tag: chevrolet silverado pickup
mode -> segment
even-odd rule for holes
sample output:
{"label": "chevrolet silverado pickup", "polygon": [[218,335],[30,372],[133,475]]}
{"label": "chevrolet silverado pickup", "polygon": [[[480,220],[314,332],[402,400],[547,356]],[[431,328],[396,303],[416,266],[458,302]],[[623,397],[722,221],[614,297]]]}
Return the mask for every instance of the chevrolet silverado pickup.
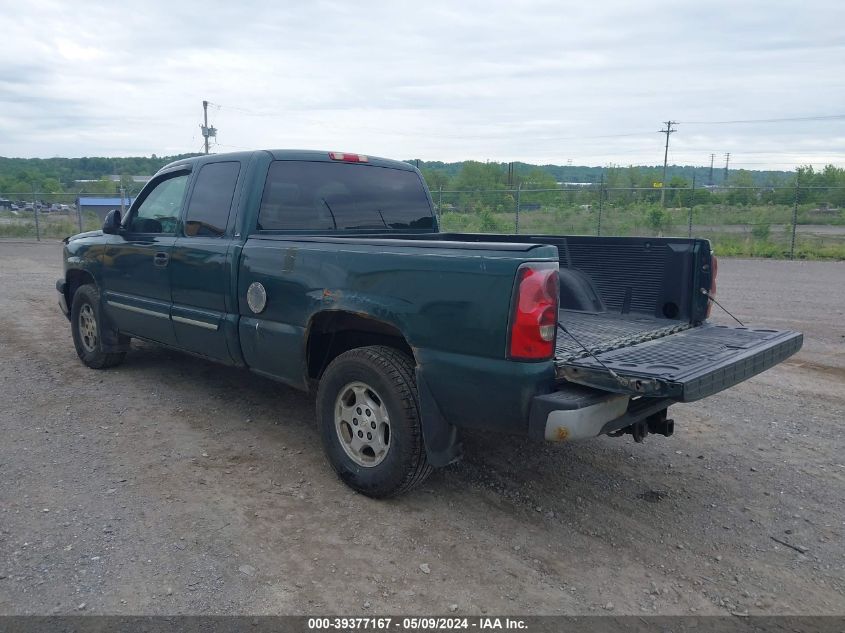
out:
{"label": "chevrolet silverado pickup", "polygon": [[125,214],[111,210],[100,230],[67,237],[63,246],[64,275],[57,282],[59,305],[69,320],[77,355],[89,368],[104,369],[123,362],[132,337],[194,354],[316,393],[316,418],[327,459],[344,483],[369,496],[384,497],[407,491],[422,482],[432,469],[460,458],[462,429],[483,429],[549,441],[567,441],[604,435],[630,435],[638,442],[650,433],[671,436],[675,423],[666,416],[671,403],[696,401],[736,384],[784,360],[802,346],[801,333],[760,327],[727,327],[707,322],[715,292],[717,264],[707,240],[679,238],[453,234],[440,232],[432,198],[417,168],[402,162],[339,152],[276,150],[204,156],[170,163],[152,178]]}

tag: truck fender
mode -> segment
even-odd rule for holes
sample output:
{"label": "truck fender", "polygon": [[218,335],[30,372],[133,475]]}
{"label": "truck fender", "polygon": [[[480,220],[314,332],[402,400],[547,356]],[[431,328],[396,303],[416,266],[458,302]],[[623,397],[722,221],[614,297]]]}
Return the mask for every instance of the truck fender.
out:
{"label": "truck fender", "polygon": [[[92,272],[85,268],[71,268],[66,271],[65,278],[59,281],[56,286],[58,291],[64,293],[68,310],[67,317],[70,321],[74,294],[79,287],[86,284],[94,285],[99,291],[100,288]],[[101,326],[101,345],[105,353],[117,353],[129,351],[129,337],[121,334],[115,329],[103,307],[102,297],[98,310],[98,316]]]}

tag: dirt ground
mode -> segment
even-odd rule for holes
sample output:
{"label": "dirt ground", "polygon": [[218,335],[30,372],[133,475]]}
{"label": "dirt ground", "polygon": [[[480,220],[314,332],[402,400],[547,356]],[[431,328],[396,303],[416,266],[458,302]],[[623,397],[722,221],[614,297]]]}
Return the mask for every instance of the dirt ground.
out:
{"label": "dirt ground", "polygon": [[805,348],[785,364],[705,401],[670,408],[677,429],[674,438],[650,437],[642,444],[607,437],[568,445],[543,445],[512,437],[468,435],[463,462],[435,473],[418,492],[390,501],[375,501],[353,493],[336,479],[322,456],[310,397],[253,375],[138,343],[121,367],[100,372],[87,369],[76,359],[67,322],[57,309],[54,284],[61,271],[59,243],[0,243],[0,614],[375,614],[379,613],[550,614],[844,614],[845,608],[845,273],[844,263],[721,260],[718,297],[742,320],[805,332]]}

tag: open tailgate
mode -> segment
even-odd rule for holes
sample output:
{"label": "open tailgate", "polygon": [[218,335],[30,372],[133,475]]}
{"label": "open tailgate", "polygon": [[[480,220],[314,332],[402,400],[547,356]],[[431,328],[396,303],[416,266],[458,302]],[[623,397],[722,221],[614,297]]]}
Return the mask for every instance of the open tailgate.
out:
{"label": "open tailgate", "polygon": [[[669,398],[684,402],[694,401],[716,393],[745,380],[779,363],[795,353],[802,347],[803,335],[796,331],[704,324],[678,331],[616,349],[594,352],[604,365],[617,374],[618,380],[593,358],[585,353],[577,358],[572,354],[555,359],[557,378],[614,392]],[[568,336],[559,330],[558,339]]]}

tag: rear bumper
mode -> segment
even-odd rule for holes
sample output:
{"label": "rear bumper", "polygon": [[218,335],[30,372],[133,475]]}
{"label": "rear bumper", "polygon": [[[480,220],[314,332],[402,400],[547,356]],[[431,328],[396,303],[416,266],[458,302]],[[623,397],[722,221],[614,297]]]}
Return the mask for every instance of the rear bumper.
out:
{"label": "rear bumper", "polygon": [[56,281],[56,289],[58,293],[58,304],[63,314],[69,319],[70,317],[70,310],[67,303],[66,292],[66,282],[63,278]]}
{"label": "rear bumper", "polygon": [[631,398],[627,396],[576,385],[569,385],[563,390],[535,397],[532,402],[529,418],[529,435],[532,439],[556,442],[590,438],[617,431],[647,418],[667,408],[674,400],[666,398]]}

